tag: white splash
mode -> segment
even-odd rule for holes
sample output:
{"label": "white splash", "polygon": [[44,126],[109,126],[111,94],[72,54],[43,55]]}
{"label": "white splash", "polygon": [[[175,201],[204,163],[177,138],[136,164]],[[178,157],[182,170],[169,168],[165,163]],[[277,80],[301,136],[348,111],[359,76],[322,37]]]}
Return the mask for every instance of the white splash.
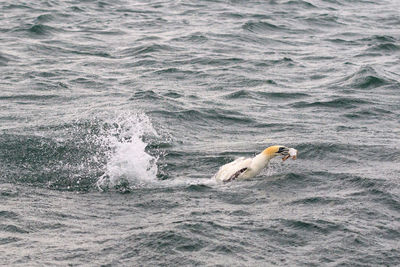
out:
{"label": "white splash", "polygon": [[108,159],[105,168],[105,173],[97,180],[97,187],[101,190],[121,185],[126,185],[130,188],[157,181],[157,157],[151,155],[146,152],[146,148],[148,144],[144,141],[144,136],[158,136],[149,119],[144,113],[138,113],[136,114],[122,114],[112,121],[107,123],[101,138],[102,145],[108,146]]}

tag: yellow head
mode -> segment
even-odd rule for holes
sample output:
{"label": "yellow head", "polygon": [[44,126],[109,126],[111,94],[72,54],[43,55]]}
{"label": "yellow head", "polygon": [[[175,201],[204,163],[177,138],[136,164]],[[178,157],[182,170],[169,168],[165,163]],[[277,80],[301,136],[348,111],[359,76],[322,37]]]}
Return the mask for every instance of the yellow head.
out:
{"label": "yellow head", "polygon": [[289,155],[289,148],[288,148],[284,146],[278,145],[274,145],[276,146],[271,146],[265,149],[262,153],[263,154],[268,157],[271,158],[278,156],[285,156]]}

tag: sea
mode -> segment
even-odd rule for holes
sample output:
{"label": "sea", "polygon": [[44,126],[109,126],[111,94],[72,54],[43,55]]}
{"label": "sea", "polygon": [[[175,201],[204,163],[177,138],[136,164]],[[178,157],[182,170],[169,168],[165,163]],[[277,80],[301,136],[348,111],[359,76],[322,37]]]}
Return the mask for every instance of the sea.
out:
{"label": "sea", "polygon": [[[32,1],[0,1],[0,265],[5,266],[400,266],[400,1],[394,0],[41,0]],[[274,158],[262,173],[252,179],[220,183],[213,178],[219,167],[239,157],[252,157],[272,145],[284,145],[298,150],[297,160]]]}

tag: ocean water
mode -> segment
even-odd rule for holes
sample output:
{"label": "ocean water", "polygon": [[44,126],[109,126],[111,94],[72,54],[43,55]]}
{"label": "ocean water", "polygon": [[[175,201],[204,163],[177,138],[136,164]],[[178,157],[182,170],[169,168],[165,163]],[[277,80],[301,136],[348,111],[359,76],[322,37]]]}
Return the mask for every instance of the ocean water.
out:
{"label": "ocean water", "polygon": [[[17,266],[381,266],[400,266],[400,1],[338,0],[198,1],[52,0],[22,1],[0,1],[0,265]],[[216,183],[212,177],[220,166],[240,156],[254,156],[269,145],[282,144],[299,150],[297,161],[274,159],[263,173],[254,179],[223,184]]]}

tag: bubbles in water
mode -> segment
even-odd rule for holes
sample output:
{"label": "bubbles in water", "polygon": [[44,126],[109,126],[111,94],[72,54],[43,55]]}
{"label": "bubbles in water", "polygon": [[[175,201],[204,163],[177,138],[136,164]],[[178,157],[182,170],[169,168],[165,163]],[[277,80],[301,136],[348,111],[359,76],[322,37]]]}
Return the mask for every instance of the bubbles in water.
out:
{"label": "bubbles in water", "polygon": [[105,125],[104,133],[99,136],[102,146],[108,147],[108,159],[105,168],[105,173],[97,180],[97,187],[102,190],[112,187],[121,188],[126,188],[139,187],[144,184],[153,182],[157,180],[157,161],[158,157],[149,154],[146,150],[147,144],[145,139],[151,137],[157,137],[158,135],[151,123],[149,118],[143,113],[136,114],[123,114],[119,116],[111,122],[107,122]]}

